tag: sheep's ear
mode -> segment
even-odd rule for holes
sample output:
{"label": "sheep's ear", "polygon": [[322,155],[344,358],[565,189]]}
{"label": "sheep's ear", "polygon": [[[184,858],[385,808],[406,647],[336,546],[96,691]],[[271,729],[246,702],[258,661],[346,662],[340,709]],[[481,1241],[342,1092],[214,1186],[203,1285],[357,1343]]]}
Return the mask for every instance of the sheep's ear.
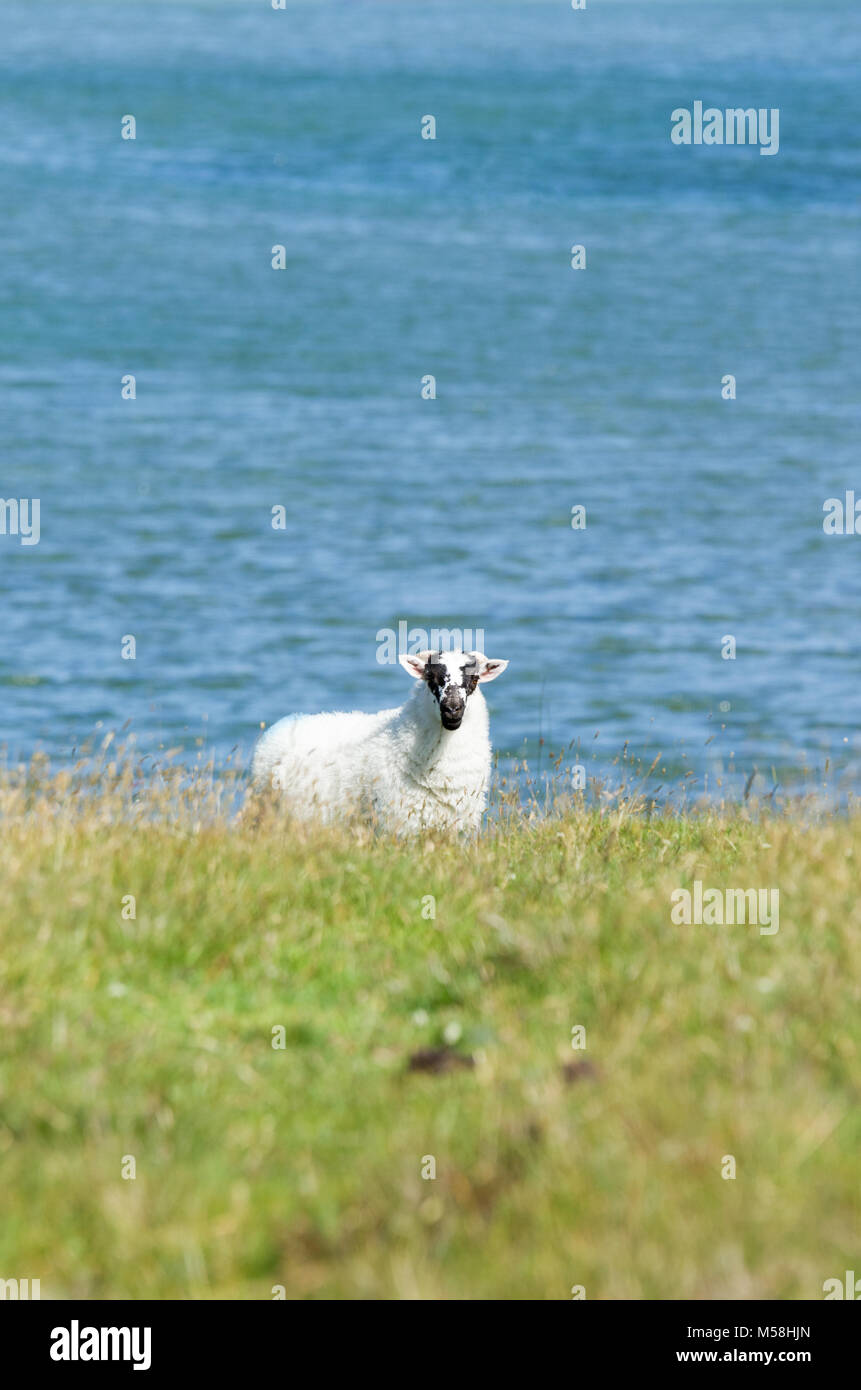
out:
{"label": "sheep's ear", "polygon": [[480,653],[475,653],[478,671],[478,678],[480,682],[490,681],[502,674],[509,664],[508,660],[499,660],[489,659]]}
{"label": "sheep's ear", "polygon": [[412,654],[401,654],[399,657],[399,662],[408,673],[415,678],[422,679],[424,678],[427,661],[431,654],[429,651],[422,651]]}

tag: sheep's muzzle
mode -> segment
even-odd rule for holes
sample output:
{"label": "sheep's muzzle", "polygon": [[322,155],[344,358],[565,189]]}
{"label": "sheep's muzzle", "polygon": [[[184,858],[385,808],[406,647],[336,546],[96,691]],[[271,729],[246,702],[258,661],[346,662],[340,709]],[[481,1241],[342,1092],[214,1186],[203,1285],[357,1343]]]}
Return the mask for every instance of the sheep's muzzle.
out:
{"label": "sheep's muzzle", "polygon": [[452,732],[460,727],[465,713],[465,702],[448,702],[444,700],[440,702],[441,721],[444,729]]}

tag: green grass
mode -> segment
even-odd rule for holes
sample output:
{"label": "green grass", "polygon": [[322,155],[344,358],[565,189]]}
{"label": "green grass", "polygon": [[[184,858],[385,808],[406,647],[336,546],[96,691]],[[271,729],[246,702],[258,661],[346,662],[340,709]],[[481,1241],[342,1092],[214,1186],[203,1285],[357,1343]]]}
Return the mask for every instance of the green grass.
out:
{"label": "green grass", "polygon": [[[821,1298],[823,1280],[859,1266],[861,915],[858,891],[860,822],[836,819],[809,827],[790,817],[749,818],[739,812],[652,819],[623,803],[606,812],[573,808],[555,819],[516,817],[471,845],[439,838],[401,845],[350,829],[302,829],[271,816],[237,825],[216,798],[184,798],[168,786],[130,806],[128,779],[111,766],[97,795],[77,796],[70,777],[2,789],[0,864],[0,1278],[41,1278],[43,1297],[269,1299],[279,1283],[290,1297],[566,1299],[581,1284],[588,1298]],[[714,887],[779,887],[780,933],[764,937],[752,926],[673,926],[669,893],[697,878]],[[439,1070],[417,1070],[415,1054],[438,1048]],[[571,1050],[572,1026],[586,1027],[586,1051]],[[723,1156],[735,1156],[737,1178],[721,1178]],[[123,920],[122,898],[135,895],[136,920]],[[436,1179],[421,1178],[423,1156],[435,1157]],[[135,1157],[136,1179],[122,1179],[123,1156]],[[436,897],[435,921],[421,915],[425,895]],[[287,1046],[274,1050],[272,1029],[281,1026]]]}

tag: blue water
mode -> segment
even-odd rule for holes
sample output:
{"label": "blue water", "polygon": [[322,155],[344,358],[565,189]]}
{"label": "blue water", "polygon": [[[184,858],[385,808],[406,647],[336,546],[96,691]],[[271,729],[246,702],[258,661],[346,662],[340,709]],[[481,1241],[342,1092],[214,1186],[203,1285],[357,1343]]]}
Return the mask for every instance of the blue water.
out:
{"label": "blue water", "polygon": [[[378,630],[398,625],[484,629],[488,653],[511,664],[489,691],[495,745],[510,754],[581,741],[584,761],[601,768],[624,747],[711,786],[730,765],[790,784],[804,765],[861,781],[861,537],[824,535],[822,502],[860,485],[858,229],[861,28],[855,4],[826,0],[588,0],[588,7],[481,0],[269,4],[4,1],[0,47],[0,433],[0,496],[41,499],[40,544],[0,535],[0,739],[14,760],[44,748],[62,763],[92,732],[131,724],[141,747],[248,753],[259,725],[297,709],[390,707],[408,693],[403,671],[376,663]],[[673,146],[669,113],[692,103],[780,108],[780,149]],[[587,270],[570,269],[571,244],[587,246]],[[437,400],[420,399],[421,377],[437,376]],[[121,377],[136,375],[137,400],[121,400]],[[123,115],[136,116],[137,140],[119,138]],[[436,116],[437,140],[419,138],[423,115]],[[721,400],[724,374],[737,376],[737,400]],[[587,506],[587,529],[571,530],[573,505]],[[286,246],[286,270],[271,269],[272,245]],[[136,661],[120,659],[124,635],[136,637]],[[720,657],[725,634],[736,637],[736,660]],[[270,526],[275,505],[286,507],[286,529]]]}

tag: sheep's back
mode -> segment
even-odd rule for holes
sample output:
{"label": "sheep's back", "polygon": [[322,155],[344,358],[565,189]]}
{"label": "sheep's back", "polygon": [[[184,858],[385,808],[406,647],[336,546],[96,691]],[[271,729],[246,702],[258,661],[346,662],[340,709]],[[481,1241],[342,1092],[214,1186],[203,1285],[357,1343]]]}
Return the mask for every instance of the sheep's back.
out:
{"label": "sheep's back", "polygon": [[321,803],[342,796],[360,775],[366,745],[399,711],[390,710],[371,714],[356,712],[323,713],[314,715],[292,715],[277,721],[261,737],[256,747],[252,764],[252,778],[257,786],[274,786],[304,798],[311,794]]}

